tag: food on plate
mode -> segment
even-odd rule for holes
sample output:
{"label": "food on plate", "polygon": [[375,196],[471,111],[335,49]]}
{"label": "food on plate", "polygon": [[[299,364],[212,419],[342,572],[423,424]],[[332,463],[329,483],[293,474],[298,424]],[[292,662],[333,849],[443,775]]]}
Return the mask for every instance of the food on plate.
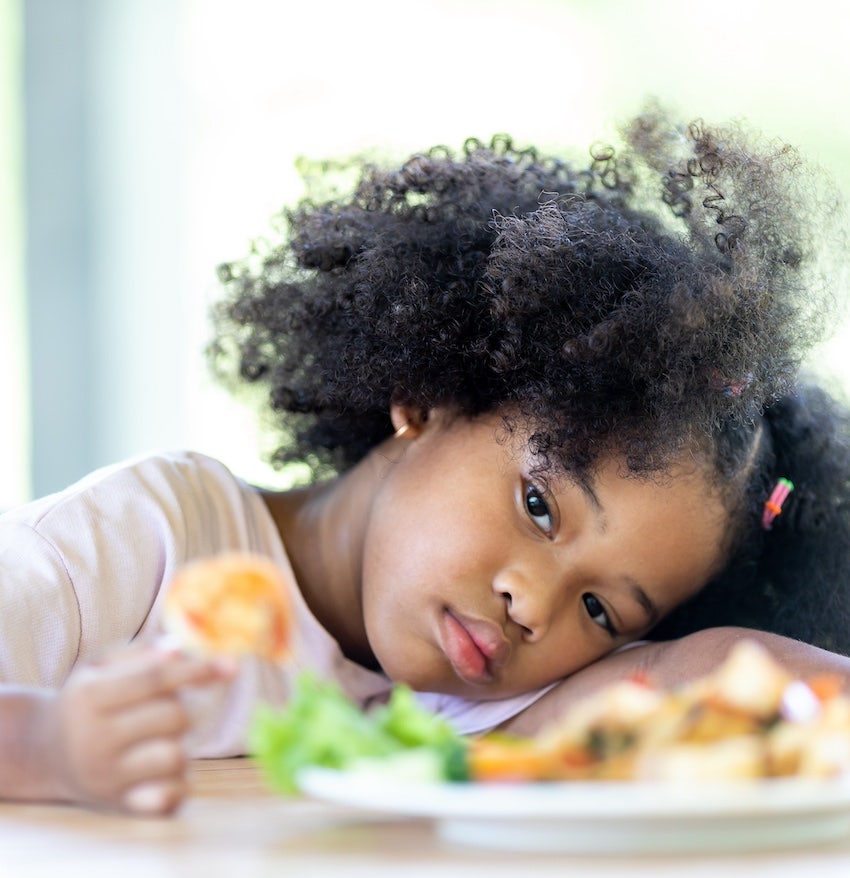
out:
{"label": "food on plate", "polygon": [[297,774],[301,769],[312,766],[368,772],[373,775],[385,774],[411,780],[460,780],[466,778],[466,739],[456,734],[449,724],[420,706],[411,690],[404,686],[395,686],[388,702],[366,713],[347,697],[335,682],[321,681],[305,671],[297,679],[295,689],[287,706],[282,711],[263,704],[252,722],[250,738],[251,751],[271,786],[285,793],[298,792]]}
{"label": "food on plate", "polygon": [[609,685],[576,704],[534,737],[520,737],[494,732],[470,739],[456,734],[446,722],[424,711],[408,688],[397,685],[388,704],[366,714],[334,685],[303,676],[291,703],[282,712],[264,708],[253,722],[253,751],[273,786],[290,793],[296,789],[299,770],[313,766],[413,780],[461,780],[481,782],[541,782],[578,780],[721,781],[793,776],[820,777],[850,774],[850,699],[842,691],[841,678],[826,676],[805,680],[795,679],[754,641],[738,643],[712,675],[667,691],[645,678],[632,677]]}
{"label": "food on plate", "polygon": [[186,649],[204,654],[255,655],[274,661],[284,660],[288,655],[291,632],[291,609],[285,581],[280,571],[268,557],[247,553],[229,553],[199,559],[186,565],[176,573],[164,597],[163,621],[166,631]]}
{"label": "food on plate", "polygon": [[795,680],[759,645],[749,640],[736,645],[716,671],[698,681],[667,691],[644,679],[630,678],[606,687],[576,705],[532,739],[502,738],[492,734],[471,742],[469,752],[470,777],[481,780],[722,780],[786,776],[829,776],[850,771],[850,700],[842,694],[839,679],[822,677],[809,681]]}

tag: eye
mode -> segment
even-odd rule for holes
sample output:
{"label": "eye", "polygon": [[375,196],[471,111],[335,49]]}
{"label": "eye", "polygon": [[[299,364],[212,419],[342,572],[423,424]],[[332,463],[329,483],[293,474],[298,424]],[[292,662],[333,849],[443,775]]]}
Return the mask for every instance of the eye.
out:
{"label": "eye", "polygon": [[525,504],[527,512],[534,523],[538,527],[547,535],[551,535],[554,531],[555,525],[554,517],[544,496],[544,492],[534,485],[528,485],[525,492]]}
{"label": "eye", "polygon": [[612,623],[609,616],[602,603],[596,596],[591,593],[584,593],[582,597],[585,608],[593,622],[606,630],[611,637],[616,637],[618,632]]}

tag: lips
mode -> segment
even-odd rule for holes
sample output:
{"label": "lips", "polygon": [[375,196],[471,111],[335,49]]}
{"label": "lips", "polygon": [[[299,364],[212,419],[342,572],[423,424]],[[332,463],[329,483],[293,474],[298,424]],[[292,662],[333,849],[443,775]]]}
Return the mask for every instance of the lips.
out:
{"label": "lips", "polygon": [[495,674],[507,661],[511,648],[500,627],[488,621],[463,616],[445,608],[441,614],[440,629],[443,650],[457,675],[463,680],[478,685],[492,682],[495,678]]}

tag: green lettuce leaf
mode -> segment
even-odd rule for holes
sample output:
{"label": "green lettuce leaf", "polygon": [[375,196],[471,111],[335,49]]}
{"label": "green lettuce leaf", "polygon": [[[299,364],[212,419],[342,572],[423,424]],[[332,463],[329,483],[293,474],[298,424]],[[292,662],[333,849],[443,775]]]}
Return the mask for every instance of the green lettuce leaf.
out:
{"label": "green lettuce leaf", "polygon": [[393,763],[433,767],[434,779],[466,779],[466,743],[448,723],[421,707],[408,687],[396,686],[387,704],[367,713],[350,701],[336,684],[319,680],[309,673],[299,675],[291,701],[280,711],[262,705],[253,718],[249,740],[251,751],[271,786],[284,793],[297,793],[296,774],[305,767],[314,766],[345,770],[361,765],[384,766],[391,772]]}

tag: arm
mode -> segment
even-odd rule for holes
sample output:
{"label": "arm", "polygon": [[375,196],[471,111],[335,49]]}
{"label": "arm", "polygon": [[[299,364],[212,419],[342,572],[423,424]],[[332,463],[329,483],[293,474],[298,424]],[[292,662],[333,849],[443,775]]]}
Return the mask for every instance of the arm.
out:
{"label": "arm", "polygon": [[[93,475],[62,492],[0,515],[0,799],[80,802],[92,806],[162,814],[174,808],[183,795],[186,758],[181,735],[189,723],[178,697],[182,685],[202,685],[222,676],[216,665],[137,645],[155,640],[159,630],[157,603],[162,586],[185,560],[189,547],[199,553],[214,551],[222,534],[232,534],[242,507],[229,505],[229,482],[220,485],[193,455],[155,456]],[[138,643],[101,660],[109,648],[133,640]]]}
{"label": "arm", "polygon": [[78,667],[59,691],[0,684],[0,799],[71,802],[138,813],[167,814],[176,808],[186,793],[187,756],[182,739],[191,722],[178,696],[182,686],[207,684],[227,678],[233,671],[229,665],[150,648],[130,647],[102,663]]}
{"label": "arm", "polygon": [[734,643],[742,639],[754,640],[760,643],[794,675],[803,678],[817,674],[828,673],[840,675],[850,688],[850,658],[826,651],[799,641],[764,632],[732,627],[724,627],[703,630],[675,640],[644,645],[613,654],[597,661],[567,678],[522,712],[502,725],[501,730],[523,735],[533,735],[545,725],[559,717],[575,702],[604,686],[635,673],[645,674],[664,687],[673,687],[708,674],[720,664]]}

